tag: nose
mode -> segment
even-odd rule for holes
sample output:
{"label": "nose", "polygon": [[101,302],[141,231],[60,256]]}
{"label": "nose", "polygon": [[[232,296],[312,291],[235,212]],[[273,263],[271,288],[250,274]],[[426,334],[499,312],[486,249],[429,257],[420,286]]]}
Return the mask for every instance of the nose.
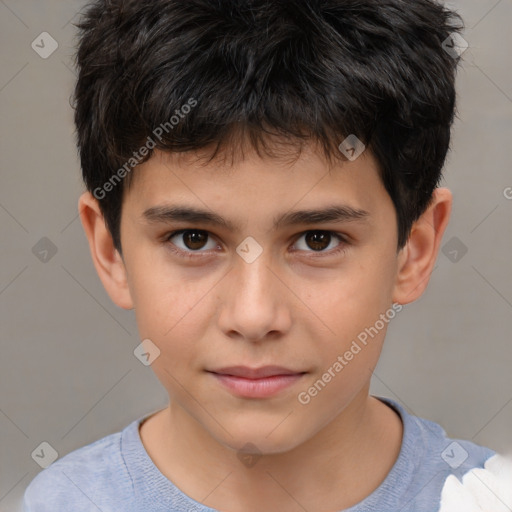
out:
{"label": "nose", "polygon": [[264,252],[255,261],[248,263],[242,258],[237,256],[231,270],[226,276],[222,283],[220,312],[219,317],[219,327],[230,338],[237,338],[255,342],[262,341],[266,339],[276,339],[290,329],[291,317],[288,302],[291,293],[283,282],[278,274],[271,266],[271,262]]}

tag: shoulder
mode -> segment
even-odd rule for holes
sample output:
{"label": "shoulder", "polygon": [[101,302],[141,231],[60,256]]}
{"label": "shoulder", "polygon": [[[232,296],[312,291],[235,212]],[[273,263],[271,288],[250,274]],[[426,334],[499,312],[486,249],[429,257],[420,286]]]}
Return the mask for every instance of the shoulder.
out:
{"label": "shoulder", "polygon": [[482,467],[489,458],[495,454],[493,450],[464,439],[450,438],[442,426],[429,420],[416,416],[408,415],[407,420],[410,424],[410,432],[416,432],[416,436],[407,439],[407,445],[411,452],[421,453],[422,463],[436,471],[451,474],[461,475],[476,467]]}
{"label": "shoulder", "polygon": [[[122,455],[122,445],[123,432],[117,432],[71,452],[56,461],[47,468],[43,470],[31,481],[24,494],[23,507],[23,512],[47,512],[67,509],[71,503],[74,512],[88,511],[100,509],[104,512],[119,510],[120,499],[132,494],[132,483]],[[136,428],[137,420],[128,425],[124,430]]]}
{"label": "shoulder", "polygon": [[390,510],[396,507],[404,512],[431,512],[439,508],[443,488],[446,481],[450,479],[462,480],[463,476],[476,468],[483,468],[486,462],[496,453],[492,450],[466,440],[449,438],[445,431],[439,424],[407,412],[404,407],[389,399],[378,398],[397,411],[402,420],[404,431],[400,454],[385,484],[387,494],[392,496]]}

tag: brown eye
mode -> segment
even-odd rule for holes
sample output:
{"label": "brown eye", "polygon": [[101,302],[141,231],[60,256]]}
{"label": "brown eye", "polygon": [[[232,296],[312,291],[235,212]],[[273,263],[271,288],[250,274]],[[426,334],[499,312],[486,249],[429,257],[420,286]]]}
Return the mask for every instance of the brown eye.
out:
{"label": "brown eye", "polygon": [[187,248],[194,250],[202,249],[208,239],[208,235],[204,232],[198,231],[190,231],[183,233],[183,240]]}
{"label": "brown eye", "polygon": [[[212,240],[210,241],[209,233],[207,231],[194,229],[189,229],[187,230],[182,230],[171,233],[166,237],[166,241],[177,247],[182,252],[205,252],[200,249],[213,249],[216,247],[216,243]],[[207,247],[208,242],[210,242],[212,246]]]}
{"label": "brown eye", "polygon": [[[343,237],[330,231],[316,230],[304,232],[295,244],[295,248],[300,251],[312,253],[319,253],[334,254],[338,250],[344,249],[347,244]],[[337,239],[338,243],[334,243]]]}
{"label": "brown eye", "polygon": [[315,231],[313,232],[309,232],[305,235],[305,239],[308,246],[312,249],[316,251],[320,251],[324,249],[329,246],[329,242],[331,241],[331,235],[329,232],[319,231]]}

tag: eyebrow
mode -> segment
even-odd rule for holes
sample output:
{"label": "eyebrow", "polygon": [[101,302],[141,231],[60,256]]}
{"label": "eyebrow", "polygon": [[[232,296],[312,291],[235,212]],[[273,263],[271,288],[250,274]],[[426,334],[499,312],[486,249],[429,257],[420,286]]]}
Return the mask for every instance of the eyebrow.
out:
{"label": "eyebrow", "polygon": [[[318,224],[332,222],[337,223],[359,221],[366,221],[370,215],[368,211],[351,207],[347,205],[333,205],[320,209],[298,210],[284,213],[274,218],[273,225],[273,230],[288,226],[303,224]],[[151,207],[143,212],[142,216],[148,223],[159,223],[182,222],[199,223],[220,226],[232,231],[236,231],[238,226],[214,212],[182,205],[162,205]]]}

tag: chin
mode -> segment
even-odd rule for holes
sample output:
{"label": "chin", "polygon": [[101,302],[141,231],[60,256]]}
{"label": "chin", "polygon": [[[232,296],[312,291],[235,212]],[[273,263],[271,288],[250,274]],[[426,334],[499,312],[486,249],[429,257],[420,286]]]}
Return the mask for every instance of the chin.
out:
{"label": "chin", "polygon": [[233,435],[231,437],[223,431],[220,438],[215,436],[219,442],[237,452],[237,454],[246,453],[250,453],[260,455],[269,455],[287,453],[309,439],[303,429],[295,429],[285,428],[281,426],[277,428],[275,421],[270,427],[270,424],[261,422],[253,422],[249,425],[225,425],[226,429]]}

